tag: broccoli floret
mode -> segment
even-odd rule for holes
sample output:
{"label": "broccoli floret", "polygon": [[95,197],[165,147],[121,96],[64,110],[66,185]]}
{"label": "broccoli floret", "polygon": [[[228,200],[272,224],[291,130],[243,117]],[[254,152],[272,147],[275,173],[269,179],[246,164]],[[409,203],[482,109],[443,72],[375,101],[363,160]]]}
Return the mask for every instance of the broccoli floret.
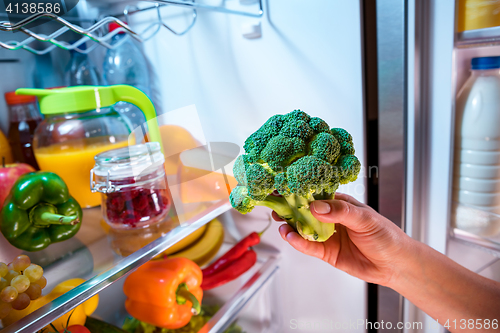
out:
{"label": "broccoli floret", "polygon": [[243,186],[236,186],[232,191],[230,195],[230,199],[231,205],[241,213],[244,214],[251,212],[256,205],[266,206],[274,210],[278,215],[286,220],[290,220],[293,219],[293,214],[291,209],[286,200],[282,197],[274,196],[270,195],[264,200],[256,200],[251,198],[248,194],[247,187]]}
{"label": "broccoli floret", "polygon": [[281,135],[286,137],[293,138],[299,138],[303,140],[308,140],[314,135],[314,131],[305,120],[290,120],[285,122],[280,132]]}
{"label": "broccoli floret", "polygon": [[341,128],[332,128],[331,131],[332,135],[336,138],[340,145],[340,150],[342,155],[354,155],[355,153],[354,144],[353,146],[352,136],[345,130]]}
{"label": "broccoli floret", "polygon": [[291,120],[295,121],[300,120],[307,122],[309,122],[311,118],[307,113],[298,109],[299,110],[295,110],[283,116],[283,120],[285,121],[289,121]]}
{"label": "broccoli floret", "polygon": [[342,155],[337,162],[338,173],[340,177],[340,184],[346,184],[355,181],[360,171],[361,165],[359,161],[356,156],[352,155]]}
{"label": "broccoli floret", "polygon": [[304,141],[298,138],[290,138],[279,135],[270,140],[261,154],[261,159],[268,164],[270,168],[277,172],[285,171],[283,169],[295,160],[305,155],[306,153],[306,146]]}
{"label": "broccoli floret", "polygon": [[309,122],[309,126],[317,133],[326,132],[330,133],[330,129],[328,124],[323,120],[322,119],[317,117],[312,117]]}
{"label": "broccoli floret", "polygon": [[[247,139],[244,146],[246,154],[239,156],[234,165],[234,174],[239,184],[231,193],[230,199],[233,207],[243,214],[250,212],[256,205],[269,207],[285,220],[304,238],[313,241],[326,241],[335,231],[335,224],[320,223],[312,214],[309,207],[312,201],[332,199],[339,185],[355,180],[360,170],[360,163],[354,155],[354,147],[351,135],[340,127],[331,129],[325,121],[316,117],[312,118],[303,111],[295,110],[289,114],[273,116],[257,131]],[[274,189],[282,196],[275,196]]]}
{"label": "broccoli floret", "polygon": [[237,185],[231,192],[230,199],[231,205],[241,213],[244,214],[248,213],[253,210],[255,205],[256,201],[248,196],[248,191],[246,186]]}
{"label": "broccoli floret", "polygon": [[246,178],[246,172],[245,167],[247,163],[246,161],[248,155],[239,155],[235,161],[234,165],[233,166],[233,174],[236,179],[237,180],[239,185],[244,185],[245,187],[247,183]]}
{"label": "broccoli floret", "polygon": [[331,164],[314,156],[305,156],[288,167],[286,172],[287,184],[290,189],[291,193],[307,198],[309,198],[314,194],[323,192],[325,190],[330,193],[333,192],[332,187],[336,185],[339,181],[337,173]]}
{"label": "broccoli floret", "polygon": [[340,154],[341,148],[336,138],[332,135],[328,133],[322,132],[314,137],[311,141],[309,145],[309,154],[317,157],[329,163],[335,163]]}
{"label": "broccoli floret", "polygon": [[293,194],[292,193],[288,185],[288,183],[285,172],[276,175],[274,181],[275,179],[275,187],[279,194],[283,196],[287,196],[291,194]]}
{"label": "broccoli floret", "polygon": [[331,130],[332,136],[333,134],[340,143],[345,142],[351,143],[353,142],[352,137],[345,129],[339,128],[332,128]]}
{"label": "broccoli floret", "polygon": [[248,191],[249,196],[254,199],[259,200],[264,200],[268,195],[274,191],[274,177],[272,173],[264,166],[255,162],[254,164],[247,164],[245,168],[246,172],[246,180]]}
{"label": "broccoli floret", "polygon": [[272,117],[245,141],[244,145],[244,149],[246,153],[252,154],[254,156],[258,156],[262,150],[266,147],[268,141],[279,133],[284,122],[282,115],[276,115]]}

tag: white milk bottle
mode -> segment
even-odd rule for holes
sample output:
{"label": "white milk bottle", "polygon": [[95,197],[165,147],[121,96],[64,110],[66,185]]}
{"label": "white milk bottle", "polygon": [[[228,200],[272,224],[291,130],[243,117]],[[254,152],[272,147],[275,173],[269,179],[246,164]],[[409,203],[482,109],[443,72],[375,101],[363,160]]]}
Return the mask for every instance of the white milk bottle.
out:
{"label": "white milk bottle", "polygon": [[456,106],[457,124],[455,134],[455,169],[453,185],[453,199],[461,204],[456,211],[455,222],[457,227],[484,236],[490,236],[498,232],[498,218],[488,213],[500,214],[500,56],[473,58],[471,62],[471,75],[458,93]]}

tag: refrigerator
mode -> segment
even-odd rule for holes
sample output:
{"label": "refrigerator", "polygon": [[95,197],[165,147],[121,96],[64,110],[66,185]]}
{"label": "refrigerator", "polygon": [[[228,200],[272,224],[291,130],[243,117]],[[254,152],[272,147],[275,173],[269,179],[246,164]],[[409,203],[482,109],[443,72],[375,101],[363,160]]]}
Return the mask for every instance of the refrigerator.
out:
{"label": "refrigerator", "polygon": [[[271,116],[299,109],[326,120],[331,127],[343,127],[353,136],[362,171],[356,181],[338,189],[377,209],[414,238],[446,254],[464,266],[494,279],[499,279],[498,246],[493,240],[485,239],[457,230],[451,223],[453,205],[451,193],[453,162],[454,106],[455,96],[468,71],[466,62],[475,56],[496,54],[495,37],[473,39],[468,45],[455,31],[455,1],[381,0],[318,0],[311,2],[292,0],[209,0],[105,1],[81,0],[63,16],[64,22],[55,20],[14,33],[4,23],[0,35],[0,69],[9,79],[0,83],[1,92],[34,86],[34,71],[61,79],[69,58],[70,40],[83,37],[69,30],[92,33],[95,46],[87,55],[100,67],[106,52],[107,30],[95,26],[111,17],[126,21],[133,32],[126,31],[145,55],[151,78],[152,99],[161,122],[186,127],[201,145],[215,147],[212,143],[230,143],[242,148],[244,140]],[[206,300],[222,307],[201,332],[222,332],[234,321],[247,332],[342,331],[365,332],[384,331],[417,332],[444,332],[444,328],[392,290],[365,282],[294,250],[278,234],[278,223],[273,222],[256,248],[259,260],[253,269],[228,285],[207,293]],[[75,241],[52,245],[49,250],[31,258],[45,268],[50,287],[70,277],[82,277],[89,281],[7,328],[1,332],[34,332],[94,295],[100,294],[100,304],[94,315],[119,326],[126,315],[123,305],[125,298],[121,290],[126,275],[185,236],[217,216],[225,226],[224,242],[218,256],[250,232],[264,229],[269,222],[269,209],[257,208],[243,216],[231,208],[227,196],[201,204],[201,213],[188,215],[178,227],[156,239],[150,240],[124,258],[112,252],[113,241],[99,229],[100,209],[86,210],[86,232],[78,234]],[[0,237],[0,261],[8,261],[20,252]],[[225,156],[225,164],[211,171],[231,175],[235,156]],[[0,102],[0,126],[5,134],[8,122],[6,105]],[[39,53],[51,55],[50,66],[41,65]],[[36,41],[31,31],[52,39],[52,43]],[[409,323],[408,327],[396,329],[397,322]],[[179,203],[179,209],[192,209]],[[67,42],[55,46],[54,40]],[[3,22],[9,18],[1,13]]]}
{"label": "refrigerator", "polygon": [[[406,6],[406,84],[405,88],[406,128],[406,164],[404,229],[408,234],[441,252],[468,269],[493,280],[499,280],[498,249],[498,234],[456,226],[462,213],[461,208],[471,209],[474,215],[473,222],[478,223],[484,215],[489,227],[496,228],[497,215],[487,212],[484,207],[464,204],[454,193],[457,183],[460,153],[458,141],[461,131],[459,120],[462,111],[457,105],[457,97],[466,80],[471,74],[471,58],[499,55],[497,29],[496,25],[466,30],[461,29],[464,12],[471,19],[481,11],[487,15],[494,15],[497,4],[493,2],[443,1],[407,1]],[[424,332],[440,331],[445,333],[451,327],[445,323],[438,323],[404,299],[402,312],[406,322],[422,322]]]}

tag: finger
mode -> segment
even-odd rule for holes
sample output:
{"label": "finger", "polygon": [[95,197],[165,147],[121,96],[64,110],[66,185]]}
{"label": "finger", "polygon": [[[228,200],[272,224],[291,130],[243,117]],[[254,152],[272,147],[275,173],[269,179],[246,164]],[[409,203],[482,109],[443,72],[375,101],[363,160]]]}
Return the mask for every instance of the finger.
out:
{"label": "finger", "polygon": [[318,200],[311,203],[311,213],[320,221],[326,223],[339,223],[344,225],[348,228],[355,231],[364,231],[367,225],[367,221],[371,220],[371,212],[361,207],[356,206],[344,200],[337,200]]}
{"label": "finger", "polygon": [[318,258],[323,259],[325,251],[323,243],[317,242],[312,242],[304,239],[289,226],[290,225],[285,224],[280,227],[279,231],[282,238],[285,240],[294,248],[299,251],[307,255],[313,256]]}
{"label": "finger", "polygon": [[337,199],[346,201],[349,203],[359,207],[366,207],[366,205],[358,201],[358,200],[351,196],[343,193],[336,192],[334,198]]}
{"label": "finger", "polygon": [[285,223],[286,224],[283,224],[279,227],[279,231],[280,235],[283,239],[283,240],[287,241],[286,236],[289,233],[294,231],[292,227]]}
{"label": "finger", "polygon": [[286,235],[286,239],[291,246],[297,250],[307,255],[322,259],[324,258],[324,254],[325,248],[323,243],[309,241],[301,237],[297,232],[291,232]]}
{"label": "finger", "polygon": [[274,211],[272,211],[272,216],[275,221],[285,221]]}

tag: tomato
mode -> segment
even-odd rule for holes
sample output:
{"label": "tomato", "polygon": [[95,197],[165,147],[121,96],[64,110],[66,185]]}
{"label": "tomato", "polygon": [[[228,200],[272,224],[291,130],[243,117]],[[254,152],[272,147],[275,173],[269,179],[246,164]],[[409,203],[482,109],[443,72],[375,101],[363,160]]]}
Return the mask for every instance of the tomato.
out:
{"label": "tomato", "polygon": [[65,330],[61,330],[58,332],[63,333],[91,333],[87,328],[81,325],[73,325],[71,326],[70,326]]}

